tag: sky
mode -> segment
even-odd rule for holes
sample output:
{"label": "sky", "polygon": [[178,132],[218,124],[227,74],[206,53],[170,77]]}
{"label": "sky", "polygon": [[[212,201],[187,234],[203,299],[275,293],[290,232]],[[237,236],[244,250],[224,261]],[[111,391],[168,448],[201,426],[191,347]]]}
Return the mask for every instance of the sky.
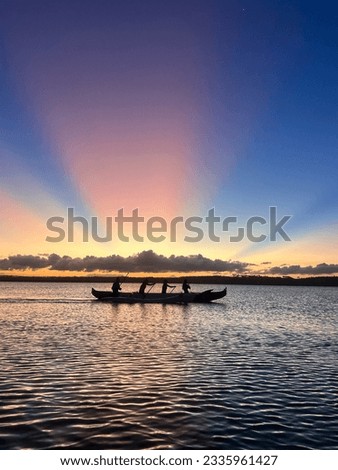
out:
{"label": "sky", "polygon": [[[0,9],[0,274],[55,274],[131,272],[165,272],[288,275],[338,275],[338,87],[338,6],[328,1],[228,0],[143,0],[58,0],[1,0]],[[143,219],[135,229],[130,221],[116,222],[120,210],[128,218],[136,208]],[[287,217],[277,233],[275,224]],[[225,228],[222,223],[228,216],[233,219]],[[70,220],[70,214],[83,219]],[[82,231],[88,224],[88,237]]]}

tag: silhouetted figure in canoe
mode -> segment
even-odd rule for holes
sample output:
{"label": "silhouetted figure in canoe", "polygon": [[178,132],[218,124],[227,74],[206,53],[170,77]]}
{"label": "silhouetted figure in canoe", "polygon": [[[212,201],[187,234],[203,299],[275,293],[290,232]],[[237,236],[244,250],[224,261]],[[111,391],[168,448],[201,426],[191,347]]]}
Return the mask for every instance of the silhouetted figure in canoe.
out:
{"label": "silhouetted figure in canoe", "polygon": [[169,285],[167,280],[165,279],[162,286],[162,294],[166,294],[167,293],[167,289],[168,287],[170,288],[174,288],[177,286],[173,286]]}
{"label": "silhouetted figure in canoe", "polygon": [[147,280],[149,279],[145,279],[142,283],[139,289],[139,294],[145,295],[145,290],[147,286],[152,286],[156,283],[151,283]]}
{"label": "silhouetted figure in canoe", "polygon": [[187,279],[184,279],[182,286],[182,289],[184,293],[188,294],[190,289],[191,289],[190,285],[188,283]]}
{"label": "silhouetted figure in canoe", "polygon": [[112,286],[113,296],[117,296],[116,297],[119,295],[119,291],[122,290],[120,282],[120,278],[118,276]]}

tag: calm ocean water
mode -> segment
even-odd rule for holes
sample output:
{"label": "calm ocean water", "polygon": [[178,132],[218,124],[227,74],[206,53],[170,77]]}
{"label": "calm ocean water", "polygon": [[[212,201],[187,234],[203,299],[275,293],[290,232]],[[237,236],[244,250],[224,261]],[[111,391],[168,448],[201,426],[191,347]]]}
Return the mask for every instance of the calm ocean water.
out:
{"label": "calm ocean water", "polygon": [[[169,305],[114,305],[91,300],[91,284],[23,283],[0,283],[0,364],[0,449],[334,449],[338,449],[338,289],[320,287],[248,286],[229,286],[227,297],[213,304]],[[95,284],[96,288],[109,288],[108,284]],[[126,290],[133,290],[133,285],[125,285]],[[207,286],[195,286],[199,290]]]}

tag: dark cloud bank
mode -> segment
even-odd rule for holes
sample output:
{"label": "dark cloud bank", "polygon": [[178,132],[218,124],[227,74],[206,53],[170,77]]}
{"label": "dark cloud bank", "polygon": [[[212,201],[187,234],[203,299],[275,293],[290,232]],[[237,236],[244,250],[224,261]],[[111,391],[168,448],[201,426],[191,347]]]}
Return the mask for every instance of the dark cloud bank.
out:
{"label": "dark cloud bank", "polygon": [[113,271],[122,272],[152,272],[156,273],[161,272],[197,272],[201,271],[210,272],[224,272],[244,273],[250,265],[249,263],[234,261],[212,260],[201,255],[179,256],[172,255],[168,257],[154,253],[151,249],[132,256],[124,257],[116,255],[105,257],[87,256],[83,258],[73,258],[69,256],[60,256],[56,254],[35,256],[33,255],[14,255],[4,259],[0,259],[0,270],[6,271],[17,270],[34,270],[45,268],[56,271],[92,272],[97,271],[109,272]]}
{"label": "dark cloud bank", "polygon": [[[226,261],[218,259],[213,260],[200,255],[178,256],[172,255],[168,257],[157,254],[150,250],[126,257],[115,255],[105,257],[87,256],[83,258],[75,258],[68,256],[60,256],[56,254],[24,255],[14,255],[0,260],[0,270],[4,271],[23,270],[35,270],[46,268],[52,271],[69,271],[91,273],[96,271],[107,272],[151,272],[155,273],[166,272],[209,272],[213,274],[225,272],[236,274],[257,274],[251,270],[252,264],[233,260]],[[303,275],[317,276],[324,275],[334,275],[338,273],[338,264],[330,264],[322,263],[315,266],[286,265],[270,267],[258,273],[262,275],[276,275],[280,276]]]}
{"label": "dark cloud bank", "polygon": [[338,264],[332,264],[322,263],[315,266],[308,265],[303,267],[299,265],[295,265],[274,267],[270,268],[266,273],[276,275],[316,275],[314,276],[323,275],[333,275],[338,273]]}

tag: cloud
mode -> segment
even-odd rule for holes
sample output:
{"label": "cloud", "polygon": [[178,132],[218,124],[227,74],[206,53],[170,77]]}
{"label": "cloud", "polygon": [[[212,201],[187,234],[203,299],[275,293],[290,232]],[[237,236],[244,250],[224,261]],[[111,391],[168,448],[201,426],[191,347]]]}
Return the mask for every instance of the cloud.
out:
{"label": "cloud", "polygon": [[[178,256],[173,255],[167,256],[156,254],[152,249],[127,257],[113,255],[105,257],[87,256],[82,258],[78,257],[62,256],[55,254],[23,255],[14,255],[0,260],[0,271],[27,270],[36,270],[44,268],[53,271],[67,271],[88,273],[97,272],[116,272],[127,273],[150,272],[154,273],[167,272],[208,272],[212,274],[222,273],[245,274],[256,274],[250,268],[255,265],[250,263],[232,260],[224,260],[207,258],[200,254],[196,255]],[[258,273],[265,275],[306,275],[313,276],[338,274],[338,264],[321,263],[314,266],[287,265],[273,266]],[[270,262],[264,262],[260,264],[266,265]]]}
{"label": "cloud", "polygon": [[218,259],[213,260],[205,257],[201,254],[184,256],[178,256],[172,255],[168,257],[157,254],[151,250],[147,250],[131,256],[125,257],[117,255],[113,255],[105,257],[87,256],[83,258],[73,258],[69,256],[60,256],[56,254],[46,255],[14,255],[4,259],[0,259],[0,270],[6,271],[17,270],[34,270],[45,268],[56,271],[92,272],[97,271],[112,272],[110,271],[123,272],[196,272],[202,271],[207,272],[223,272],[244,273],[250,268],[251,264],[244,262],[230,260],[226,261]]}
{"label": "cloud", "polygon": [[28,255],[16,255],[14,256],[10,256],[4,259],[0,259],[0,270],[23,270],[30,269],[34,270],[49,267],[49,260],[45,258],[40,256]]}
{"label": "cloud", "polygon": [[299,265],[285,265],[273,267],[266,271],[265,270],[265,274],[282,275],[332,275],[338,273],[338,264],[332,264],[322,263],[315,266],[308,265],[303,267]]}

